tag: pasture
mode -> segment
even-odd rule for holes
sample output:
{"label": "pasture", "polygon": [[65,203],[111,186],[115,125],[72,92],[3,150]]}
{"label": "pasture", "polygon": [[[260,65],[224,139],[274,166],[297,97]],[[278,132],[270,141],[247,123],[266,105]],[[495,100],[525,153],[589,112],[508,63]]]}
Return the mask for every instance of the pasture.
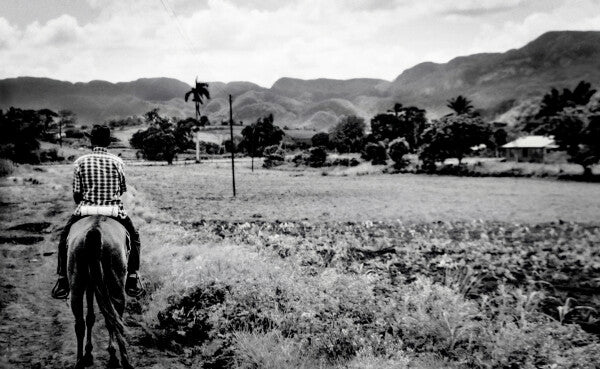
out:
{"label": "pasture", "polygon": [[[231,170],[226,161],[183,166],[128,166],[126,172],[130,189],[125,198],[126,207],[142,235],[142,272],[147,281],[148,296],[129,302],[126,320],[133,364],[138,368],[221,367],[257,368],[367,368],[558,367],[593,368],[600,351],[598,324],[600,265],[600,186],[596,184],[523,178],[474,178],[397,174],[356,175],[355,168],[324,176],[320,170],[250,170],[248,161],[239,162],[236,173],[238,198],[231,198]],[[2,288],[7,291],[2,300],[2,366],[62,368],[73,360],[75,339],[69,307],[48,297],[54,280],[55,250],[59,230],[70,209],[70,165],[37,167],[21,166],[11,178],[1,178],[4,211],[0,219],[3,232]],[[36,232],[19,229],[20,223],[44,224],[41,240]],[[96,329],[96,347],[105,346],[105,332]],[[106,360],[99,354],[97,368]]]}

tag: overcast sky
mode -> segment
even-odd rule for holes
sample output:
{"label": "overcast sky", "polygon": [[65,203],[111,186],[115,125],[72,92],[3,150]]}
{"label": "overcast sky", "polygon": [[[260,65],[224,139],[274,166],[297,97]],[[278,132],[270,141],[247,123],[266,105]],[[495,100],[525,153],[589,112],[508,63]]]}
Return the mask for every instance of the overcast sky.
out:
{"label": "overcast sky", "polygon": [[171,77],[192,83],[196,75],[203,81],[251,81],[267,87],[282,76],[309,79],[322,77],[343,79],[361,77],[370,77],[392,80],[405,69],[423,61],[445,62],[457,56],[481,52],[500,52],[523,45],[549,30],[600,30],[600,0],[267,0],[0,0],[0,78],[23,76],[41,76],[70,81],[108,80],[113,82],[133,80],[142,77]]}

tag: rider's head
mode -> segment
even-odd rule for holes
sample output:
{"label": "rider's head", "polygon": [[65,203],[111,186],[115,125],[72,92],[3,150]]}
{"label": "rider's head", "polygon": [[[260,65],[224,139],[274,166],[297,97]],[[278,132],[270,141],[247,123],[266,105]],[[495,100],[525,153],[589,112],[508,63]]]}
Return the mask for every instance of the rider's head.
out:
{"label": "rider's head", "polygon": [[110,128],[106,126],[94,125],[91,132],[90,138],[92,146],[97,147],[108,147],[111,141]]}

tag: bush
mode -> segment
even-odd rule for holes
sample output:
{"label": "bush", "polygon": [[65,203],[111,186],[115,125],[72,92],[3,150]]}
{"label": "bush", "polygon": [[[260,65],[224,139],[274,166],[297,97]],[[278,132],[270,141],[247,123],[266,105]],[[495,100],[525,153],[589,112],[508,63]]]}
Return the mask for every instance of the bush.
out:
{"label": "bush", "polygon": [[329,139],[332,147],[342,153],[351,152],[360,152],[363,147],[366,125],[363,118],[353,116],[349,116],[341,119],[332,129],[329,135]]}
{"label": "bush", "polygon": [[65,136],[68,138],[75,138],[79,139],[80,138],[84,138],[85,136],[83,131],[75,129],[70,129],[65,131]]}
{"label": "bush", "polygon": [[389,157],[394,161],[394,165],[397,169],[401,169],[407,166],[408,162],[404,159],[404,155],[408,154],[410,152],[410,148],[408,142],[403,138],[397,138],[391,142],[388,149]]}
{"label": "bush", "polygon": [[308,165],[312,167],[321,167],[325,164],[327,157],[327,153],[324,147],[314,147],[309,150]]}
{"label": "bush", "polygon": [[15,168],[15,165],[11,160],[0,158],[0,177],[8,176],[9,175],[13,173]]}
{"label": "bush", "polygon": [[40,153],[40,161],[42,162],[46,162],[63,161],[64,157],[58,155],[58,151],[55,149],[50,149],[48,150],[41,150]]}
{"label": "bush", "polygon": [[311,141],[313,147],[317,147],[321,146],[325,147],[329,147],[330,143],[329,134],[325,132],[320,132],[312,136]]}
{"label": "bush", "polygon": [[285,159],[285,152],[277,145],[273,145],[265,148],[263,152],[265,158],[263,164],[263,168],[269,168],[281,165]]}
{"label": "bush", "polygon": [[387,153],[384,145],[380,142],[378,143],[368,143],[365,147],[364,151],[362,155],[363,159],[368,160],[366,161],[371,161],[373,165],[384,165],[388,163],[386,163],[387,157]]}

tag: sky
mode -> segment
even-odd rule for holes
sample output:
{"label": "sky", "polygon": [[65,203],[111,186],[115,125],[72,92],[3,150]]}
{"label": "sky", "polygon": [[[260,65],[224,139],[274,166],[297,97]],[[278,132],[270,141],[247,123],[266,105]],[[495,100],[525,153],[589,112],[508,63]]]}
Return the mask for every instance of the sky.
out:
{"label": "sky", "polygon": [[424,61],[446,62],[458,56],[484,52],[503,52],[523,45],[550,30],[600,30],[600,0],[265,0],[0,0],[0,78],[32,76],[71,81],[105,80],[115,82],[151,77],[172,77],[192,84],[196,76],[202,81],[250,81],[269,88],[280,77],[345,79],[366,77],[393,80],[404,70]]}

